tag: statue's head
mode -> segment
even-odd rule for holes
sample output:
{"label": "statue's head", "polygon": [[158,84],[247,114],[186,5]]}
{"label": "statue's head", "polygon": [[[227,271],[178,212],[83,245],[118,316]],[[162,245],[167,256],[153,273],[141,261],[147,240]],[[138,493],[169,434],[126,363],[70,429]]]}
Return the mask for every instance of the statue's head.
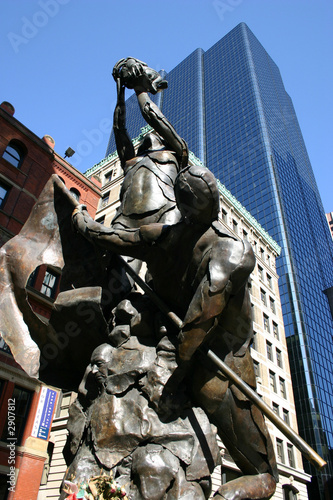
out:
{"label": "statue's head", "polygon": [[93,351],[91,358],[90,364],[91,368],[91,372],[95,379],[98,385],[102,385],[105,380],[109,374],[112,356],[114,349],[111,345],[107,344],[102,344]]}
{"label": "statue's head", "polygon": [[145,63],[137,59],[130,57],[128,57],[117,62],[113,69],[113,76],[115,80],[120,79],[121,83],[128,88],[132,89],[138,86],[145,88],[147,92],[154,94],[163,89],[167,88],[167,83],[158,72],[151,68]]}
{"label": "statue's head", "polygon": [[165,145],[163,139],[154,131],[155,132],[151,132],[144,136],[140,143],[137,151],[137,155],[139,156],[145,152],[148,151],[156,151],[164,149]]}
{"label": "statue's head", "polygon": [[177,205],[185,221],[192,223],[209,225],[218,218],[219,210],[219,193],[215,177],[207,168],[198,166],[189,166],[179,172],[175,181],[175,192]]}

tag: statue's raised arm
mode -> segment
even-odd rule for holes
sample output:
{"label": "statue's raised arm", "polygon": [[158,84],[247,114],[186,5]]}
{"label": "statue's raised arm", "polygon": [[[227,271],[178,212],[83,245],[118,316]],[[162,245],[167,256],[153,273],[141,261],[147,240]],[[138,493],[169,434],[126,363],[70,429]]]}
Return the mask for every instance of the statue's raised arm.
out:
{"label": "statue's raised arm", "polygon": [[141,112],[145,120],[162,138],[168,144],[169,148],[175,152],[180,168],[184,168],[187,164],[188,160],[188,148],[185,140],[179,136],[174,128],[156,105],[151,100],[148,95],[148,92],[154,94],[161,90],[167,88],[167,82],[154,70],[148,67],[147,64],[134,58],[128,58],[119,60],[113,70],[113,76],[117,83],[117,91],[118,95],[114,118],[114,130],[117,148],[122,164],[134,156],[133,145],[129,145],[130,139],[127,133],[125,123],[125,111],[124,88],[134,89],[136,93]]}

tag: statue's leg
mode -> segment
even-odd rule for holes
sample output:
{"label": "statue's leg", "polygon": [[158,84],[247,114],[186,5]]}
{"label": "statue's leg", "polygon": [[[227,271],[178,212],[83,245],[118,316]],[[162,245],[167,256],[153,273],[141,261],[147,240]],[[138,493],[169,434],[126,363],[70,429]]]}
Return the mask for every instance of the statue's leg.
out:
{"label": "statue's leg", "polygon": [[214,495],[214,499],[218,500],[219,499],[233,500],[250,499],[254,500],[261,499],[269,499],[274,494],[276,487],[276,482],[272,475],[268,473],[250,476],[245,476],[229,482],[219,488],[218,492]]}
{"label": "statue's leg", "polygon": [[261,412],[236,389],[229,386],[229,382],[218,375],[211,372],[211,376],[209,379],[209,371],[204,367],[197,378],[204,382],[199,390],[198,382],[196,385],[198,401],[207,413],[211,422],[218,428],[218,433],[231,456],[244,475],[220,487],[217,493],[217,498],[224,498],[230,500],[253,499],[268,499],[275,493],[276,483],[278,479],[274,454],[272,443]]}

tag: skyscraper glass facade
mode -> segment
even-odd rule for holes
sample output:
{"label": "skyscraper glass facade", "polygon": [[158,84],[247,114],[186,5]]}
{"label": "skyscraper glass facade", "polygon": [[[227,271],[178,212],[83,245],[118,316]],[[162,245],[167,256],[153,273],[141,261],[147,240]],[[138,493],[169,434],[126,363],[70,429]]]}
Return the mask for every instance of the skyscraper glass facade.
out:
{"label": "skyscraper glass facade", "polygon": [[[328,296],[332,298],[333,276],[333,245],[316,183],[292,102],[283,85],[279,69],[247,26],[241,23],[206,52],[199,48],[166,75],[169,87],[158,99],[163,112],[188,143],[190,148],[274,238],[283,249],[277,262],[282,305],[297,409],[300,435],[329,462],[323,473],[317,473],[309,464],[305,465],[307,472],[315,475],[322,496],[324,482],[333,476],[332,454],[333,450],[333,321]],[[138,135],[141,126],[145,125],[133,96],[128,101],[128,129],[133,137]],[[107,153],[115,151],[115,143],[111,136]]]}

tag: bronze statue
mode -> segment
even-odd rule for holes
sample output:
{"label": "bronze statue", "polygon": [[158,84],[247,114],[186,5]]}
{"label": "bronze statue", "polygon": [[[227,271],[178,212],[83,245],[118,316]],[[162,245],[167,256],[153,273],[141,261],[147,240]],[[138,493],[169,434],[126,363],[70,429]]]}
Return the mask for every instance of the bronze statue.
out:
{"label": "bronze statue", "polygon": [[195,356],[198,346],[207,341],[215,353],[237,372],[248,384],[255,387],[253,364],[248,348],[252,337],[252,320],[247,281],[255,262],[253,251],[248,243],[235,240],[217,221],[219,210],[219,196],[214,176],[206,169],[201,167],[188,167],[178,174],[175,185],[175,193],[182,220],[175,225],[153,224],[145,225],[138,229],[125,230],[100,226],[91,219],[83,207],[78,206],[73,215],[73,224],[86,238],[112,251],[145,260],[151,275],[154,291],[180,316],[184,318],[183,326],[179,336],[178,365],[165,386],[163,396],[173,394],[184,376],[190,385],[192,397],[205,411],[218,430],[232,457],[246,476],[222,486],[218,492],[223,498],[241,498],[268,498],[274,493],[278,477],[273,449],[264,420],[259,410],[236,388],[220,375],[214,366],[201,357]]}
{"label": "bronze statue", "polygon": [[[225,499],[268,499],[274,494],[278,477],[272,444],[261,412],[250,397],[251,390],[241,390],[232,373],[255,390],[255,376],[249,348],[252,337],[252,320],[247,281],[256,261],[249,243],[238,240],[218,222],[219,194],[214,176],[205,167],[187,166],[188,154],[187,146],[148,95],[167,87],[158,73],[132,57],[116,63],[113,74],[117,84],[117,103],[114,115],[114,126],[117,148],[124,174],[120,206],[110,228],[105,227],[93,221],[84,207],[77,203],[56,175],[50,179],[21,233],[0,249],[0,303],[1,331],[15,358],[29,374],[55,386],[78,391],[78,398],[71,407],[65,456],[69,467],[65,478],[78,484],[103,471],[112,474],[133,500],[204,499],[209,498],[211,487],[210,474],[219,461],[219,451],[209,421],[215,425],[225,445],[244,476],[221,486],[214,496]],[[61,291],[54,304],[49,324],[45,323],[34,314],[26,299],[25,286],[31,273],[40,264],[50,264],[62,270]],[[125,127],[125,87],[134,89],[143,117],[153,129],[135,152]],[[147,263],[150,287],[142,283],[149,296],[133,291],[126,276],[127,264],[120,260],[118,254]],[[206,353],[210,349],[219,357],[219,368]],[[228,366],[229,377],[224,376],[223,366]],[[176,317],[177,328],[167,319]],[[141,279],[129,268],[136,281]]]}

